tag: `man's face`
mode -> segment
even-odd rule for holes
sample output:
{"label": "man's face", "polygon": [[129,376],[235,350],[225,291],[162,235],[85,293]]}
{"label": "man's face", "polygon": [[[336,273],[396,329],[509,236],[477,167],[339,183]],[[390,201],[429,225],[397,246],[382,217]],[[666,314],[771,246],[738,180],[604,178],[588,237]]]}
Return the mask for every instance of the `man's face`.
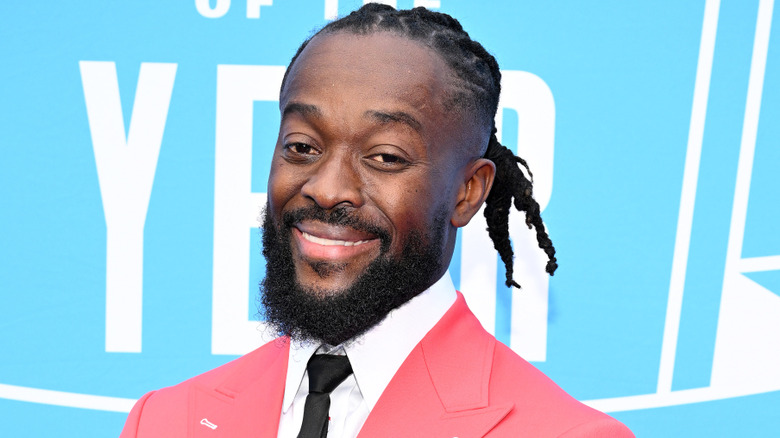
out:
{"label": "man's face", "polygon": [[388,33],[360,36],[344,33],[316,36],[297,59],[290,72],[280,99],[282,118],[269,179],[268,214],[272,223],[288,232],[295,278],[301,288],[320,298],[337,295],[353,286],[373,263],[381,259],[400,261],[411,240],[417,239],[431,245],[430,233],[439,228],[442,237],[435,240],[438,272],[430,272],[427,287],[441,276],[451,257],[456,230],[450,219],[463,178],[465,163],[459,144],[473,140],[473,127],[445,108],[446,94],[450,86],[450,68],[432,51],[419,43]]}

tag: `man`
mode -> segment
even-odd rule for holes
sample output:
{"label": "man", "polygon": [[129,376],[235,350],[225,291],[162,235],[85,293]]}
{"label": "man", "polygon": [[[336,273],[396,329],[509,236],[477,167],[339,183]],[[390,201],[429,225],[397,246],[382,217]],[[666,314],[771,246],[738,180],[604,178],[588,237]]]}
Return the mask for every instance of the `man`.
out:
{"label": "man", "polygon": [[280,94],[281,123],[269,179],[263,240],[267,269],[262,292],[267,321],[279,330],[282,337],[237,360],[178,385],[148,394],[139,400],[128,418],[122,437],[274,437],[435,436],[458,437],[566,436],[631,437],[631,432],[615,420],[574,400],[538,371],[484,331],[452,285],[446,270],[452,256],[458,228],[466,225],[485,202],[490,235],[507,267],[507,284],[514,284],[507,218],[511,203],[526,214],[528,225],[536,228],[540,247],[549,255],[548,273],[557,267],[552,245],[544,230],[530,182],[517,164],[526,164],[497,142],[493,123],[501,85],[497,62],[449,16],[418,8],[406,12],[373,3],[327,26],[302,45],[288,67]]}

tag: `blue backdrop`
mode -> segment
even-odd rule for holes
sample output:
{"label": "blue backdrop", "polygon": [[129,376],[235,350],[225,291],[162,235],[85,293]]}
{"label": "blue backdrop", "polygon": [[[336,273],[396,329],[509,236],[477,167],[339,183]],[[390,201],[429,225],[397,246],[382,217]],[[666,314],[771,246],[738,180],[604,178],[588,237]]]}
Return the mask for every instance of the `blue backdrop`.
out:
{"label": "blue backdrop", "polygon": [[[452,14],[497,57],[505,77],[499,122],[502,141],[528,158],[537,180],[537,193],[562,266],[551,280],[541,273],[542,257],[517,217],[511,223],[523,291],[502,287],[503,270],[478,219],[462,230],[450,272],[484,326],[579,399],[624,421],[639,436],[768,436],[780,430],[780,217],[780,35],[772,1],[559,2],[438,0],[397,0],[396,7],[423,5]],[[362,4],[360,0],[198,0],[166,2],[14,2],[0,15],[0,148],[0,297],[0,437],[117,436],[133,401],[147,391],[178,382],[223,363],[263,341],[262,322],[257,321],[256,290],[264,271],[258,222],[279,117],[275,101],[282,70],[304,38],[327,21]]]}

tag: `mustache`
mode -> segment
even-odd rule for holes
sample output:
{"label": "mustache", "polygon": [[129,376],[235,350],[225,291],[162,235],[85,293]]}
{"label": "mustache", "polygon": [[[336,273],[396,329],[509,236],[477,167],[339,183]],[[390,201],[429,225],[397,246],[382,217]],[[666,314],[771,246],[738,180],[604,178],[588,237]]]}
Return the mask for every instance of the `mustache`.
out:
{"label": "mustache", "polygon": [[326,224],[347,227],[351,228],[357,231],[368,233],[377,236],[381,243],[381,247],[383,252],[389,249],[391,235],[389,231],[373,222],[363,218],[356,214],[354,208],[343,206],[328,210],[322,208],[316,205],[312,205],[285,212],[282,216],[282,221],[285,228],[289,229],[293,227],[298,223],[305,220],[314,221],[318,221]]}

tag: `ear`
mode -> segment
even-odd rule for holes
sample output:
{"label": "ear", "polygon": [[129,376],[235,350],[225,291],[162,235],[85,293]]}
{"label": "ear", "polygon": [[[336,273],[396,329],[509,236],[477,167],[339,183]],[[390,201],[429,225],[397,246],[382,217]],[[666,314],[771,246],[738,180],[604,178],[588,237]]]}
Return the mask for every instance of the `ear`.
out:
{"label": "ear", "polygon": [[466,167],[463,181],[459,189],[455,207],[451,220],[452,225],[459,228],[465,226],[478,211],[487,198],[493,183],[495,176],[495,164],[489,160],[484,158],[480,158],[473,161]]}

